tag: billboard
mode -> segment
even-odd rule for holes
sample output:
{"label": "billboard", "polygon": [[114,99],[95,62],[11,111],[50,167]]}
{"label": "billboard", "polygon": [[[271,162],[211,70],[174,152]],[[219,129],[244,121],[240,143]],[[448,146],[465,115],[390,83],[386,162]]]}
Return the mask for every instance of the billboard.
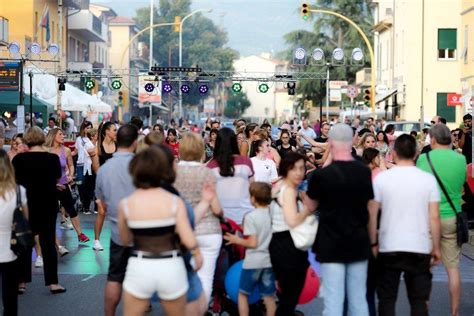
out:
{"label": "billboard", "polygon": [[20,64],[17,62],[4,62],[0,61],[0,91],[19,91],[20,73]]}

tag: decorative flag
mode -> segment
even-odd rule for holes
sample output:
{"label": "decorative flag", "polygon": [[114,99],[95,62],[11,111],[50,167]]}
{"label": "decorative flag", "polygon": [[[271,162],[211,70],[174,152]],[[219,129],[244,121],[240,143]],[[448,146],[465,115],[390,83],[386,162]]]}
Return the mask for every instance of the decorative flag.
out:
{"label": "decorative flag", "polygon": [[46,3],[41,19],[40,26],[46,29],[46,42],[48,42],[49,44],[50,38],[50,29],[49,25],[50,20],[49,15],[49,7]]}

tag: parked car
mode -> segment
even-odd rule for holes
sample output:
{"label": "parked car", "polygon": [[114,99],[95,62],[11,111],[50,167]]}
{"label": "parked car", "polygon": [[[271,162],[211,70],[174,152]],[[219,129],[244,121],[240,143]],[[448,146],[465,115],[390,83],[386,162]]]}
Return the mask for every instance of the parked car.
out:
{"label": "parked car", "polygon": [[[385,127],[390,124],[394,125],[395,129],[395,136],[399,136],[403,134],[408,134],[412,131],[414,131],[421,132],[420,125],[421,124],[417,121],[387,121],[385,125]],[[423,128],[428,128],[431,126],[430,124],[425,122]]]}

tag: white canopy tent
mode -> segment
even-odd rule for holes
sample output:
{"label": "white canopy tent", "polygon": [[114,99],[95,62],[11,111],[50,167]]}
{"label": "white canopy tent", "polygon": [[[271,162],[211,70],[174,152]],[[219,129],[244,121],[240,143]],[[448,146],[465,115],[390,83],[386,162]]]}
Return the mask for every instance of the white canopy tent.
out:
{"label": "white canopy tent", "polygon": [[[102,101],[98,98],[84,92],[70,84],[66,83],[65,85],[66,89],[62,91],[61,100],[61,109],[65,111],[98,112],[102,113],[106,112],[108,113],[112,112],[112,107]],[[31,71],[33,74],[33,86],[32,92],[35,97],[43,101],[56,107],[57,103],[57,92],[58,88],[57,77],[46,73],[35,67],[27,66],[24,72],[24,88],[26,93],[29,93],[30,85],[28,73]]]}

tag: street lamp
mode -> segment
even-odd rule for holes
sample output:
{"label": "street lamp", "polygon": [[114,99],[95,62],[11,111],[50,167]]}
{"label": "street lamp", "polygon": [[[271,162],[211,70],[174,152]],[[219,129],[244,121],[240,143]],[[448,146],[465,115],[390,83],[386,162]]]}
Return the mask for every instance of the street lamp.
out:
{"label": "street lamp", "polygon": [[[184,21],[193,15],[200,12],[208,12],[208,13],[212,12],[212,9],[197,9],[184,17],[181,21],[180,23],[179,36],[179,67],[182,67],[182,41],[183,25]],[[179,117],[182,117],[183,113],[182,104],[182,92],[180,89],[179,94]],[[181,82],[179,82],[179,85],[181,85]]]}

